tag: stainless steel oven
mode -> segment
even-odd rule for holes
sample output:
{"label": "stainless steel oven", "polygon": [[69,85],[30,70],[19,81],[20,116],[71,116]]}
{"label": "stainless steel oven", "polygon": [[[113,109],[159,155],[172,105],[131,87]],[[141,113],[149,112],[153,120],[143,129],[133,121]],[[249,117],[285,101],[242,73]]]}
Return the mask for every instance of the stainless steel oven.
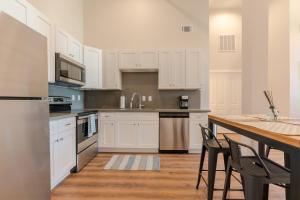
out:
{"label": "stainless steel oven", "polygon": [[56,52],[55,57],[55,68],[56,66],[55,74],[56,84],[58,84],[70,86],[78,86],[80,87],[85,85],[85,66],[75,61],[62,54]]}
{"label": "stainless steel oven", "polygon": [[81,170],[84,166],[96,156],[98,151],[98,147],[97,143],[98,139],[98,117],[97,112],[86,112],[78,114],[77,121],[77,172]]}

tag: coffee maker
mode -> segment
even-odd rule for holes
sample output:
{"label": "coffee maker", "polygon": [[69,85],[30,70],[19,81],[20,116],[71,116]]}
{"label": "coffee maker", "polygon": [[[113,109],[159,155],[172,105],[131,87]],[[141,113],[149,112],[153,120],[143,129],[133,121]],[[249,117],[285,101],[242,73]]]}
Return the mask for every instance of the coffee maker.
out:
{"label": "coffee maker", "polygon": [[189,103],[188,105],[189,97],[187,96],[180,96],[179,99],[179,105],[180,109],[188,109]]}

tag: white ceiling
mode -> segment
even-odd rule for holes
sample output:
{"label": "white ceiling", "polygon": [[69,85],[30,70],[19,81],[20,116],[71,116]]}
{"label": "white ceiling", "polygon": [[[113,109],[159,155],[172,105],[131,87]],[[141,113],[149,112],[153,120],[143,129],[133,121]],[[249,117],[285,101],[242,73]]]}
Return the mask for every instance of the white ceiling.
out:
{"label": "white ceiling", "polygon": [[210,0],[210,8],[241,8],[242,4],[242,0]]}

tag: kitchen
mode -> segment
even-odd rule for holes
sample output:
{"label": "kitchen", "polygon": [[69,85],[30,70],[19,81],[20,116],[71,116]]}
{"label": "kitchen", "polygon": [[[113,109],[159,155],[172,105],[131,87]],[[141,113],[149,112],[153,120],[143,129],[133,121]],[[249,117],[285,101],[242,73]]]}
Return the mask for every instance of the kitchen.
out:
{"label": "kitchen", "polygon": [[[12,108],[19,111],[0,118],[8,128],[3,130],[7,137],[1,145],[6,155],[6,165],[1,170],[10,184],[2,183],[0,199],[111,199],[124,197],[124,199],[187,199],[200,198],[217,199],[223,195],[216,193],[212,198],[211,186],[200,185],[200,189],[196,191],[197,176],[202,176],[199,170],[200,154],[204,156],[203,127],[208,127],[217,134],[216,125],[225,127],[228,133],[236,130],[210,113],[210,52],[209,1],[149,0],[75,0],[52,1],[30,0],[0,0],[0,27],[2,36],[0,42],[0,91],[1,109],[7,114]],[[17,139],[19,143],[15,152],[7,146]],[[216,185],[222,188],[225,180],[222,173],[220,180],[216,179]],[[266,144],[281,150],[281,146],[267,140]],[[279,191],[271,197],[283,198]],[[225,35],[227,42],[232,41],[232,35]],[[210,164],[208,185],[212,178]],[[17,166],[23,166],[22,174],[18,172]],[[282,155],[275,151],[275,156],[281,159]],[[292,199],[297,199],[292,189]],[[233,187],[241,185],[233,181]],[[35,125],[28,126],[33,120]],[[271,187],[271,192],[277,188]],[[274,156],[273,149],[270,156]],[[9,69],[3,67],[10,65]]]}

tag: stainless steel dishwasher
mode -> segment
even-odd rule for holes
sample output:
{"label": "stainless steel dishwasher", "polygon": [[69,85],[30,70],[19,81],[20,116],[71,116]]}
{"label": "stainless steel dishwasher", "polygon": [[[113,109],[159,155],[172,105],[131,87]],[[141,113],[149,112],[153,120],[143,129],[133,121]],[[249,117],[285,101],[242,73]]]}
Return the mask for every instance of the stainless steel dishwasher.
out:
{"label": "stainless steel dishwasher", "polygon": [[186,153],[188,152],[189,144],[189,113],[181,112],[178,112],[174,113],[160,113],[159,115],[160,119],[159,123],[160,129],[160,153]]}

